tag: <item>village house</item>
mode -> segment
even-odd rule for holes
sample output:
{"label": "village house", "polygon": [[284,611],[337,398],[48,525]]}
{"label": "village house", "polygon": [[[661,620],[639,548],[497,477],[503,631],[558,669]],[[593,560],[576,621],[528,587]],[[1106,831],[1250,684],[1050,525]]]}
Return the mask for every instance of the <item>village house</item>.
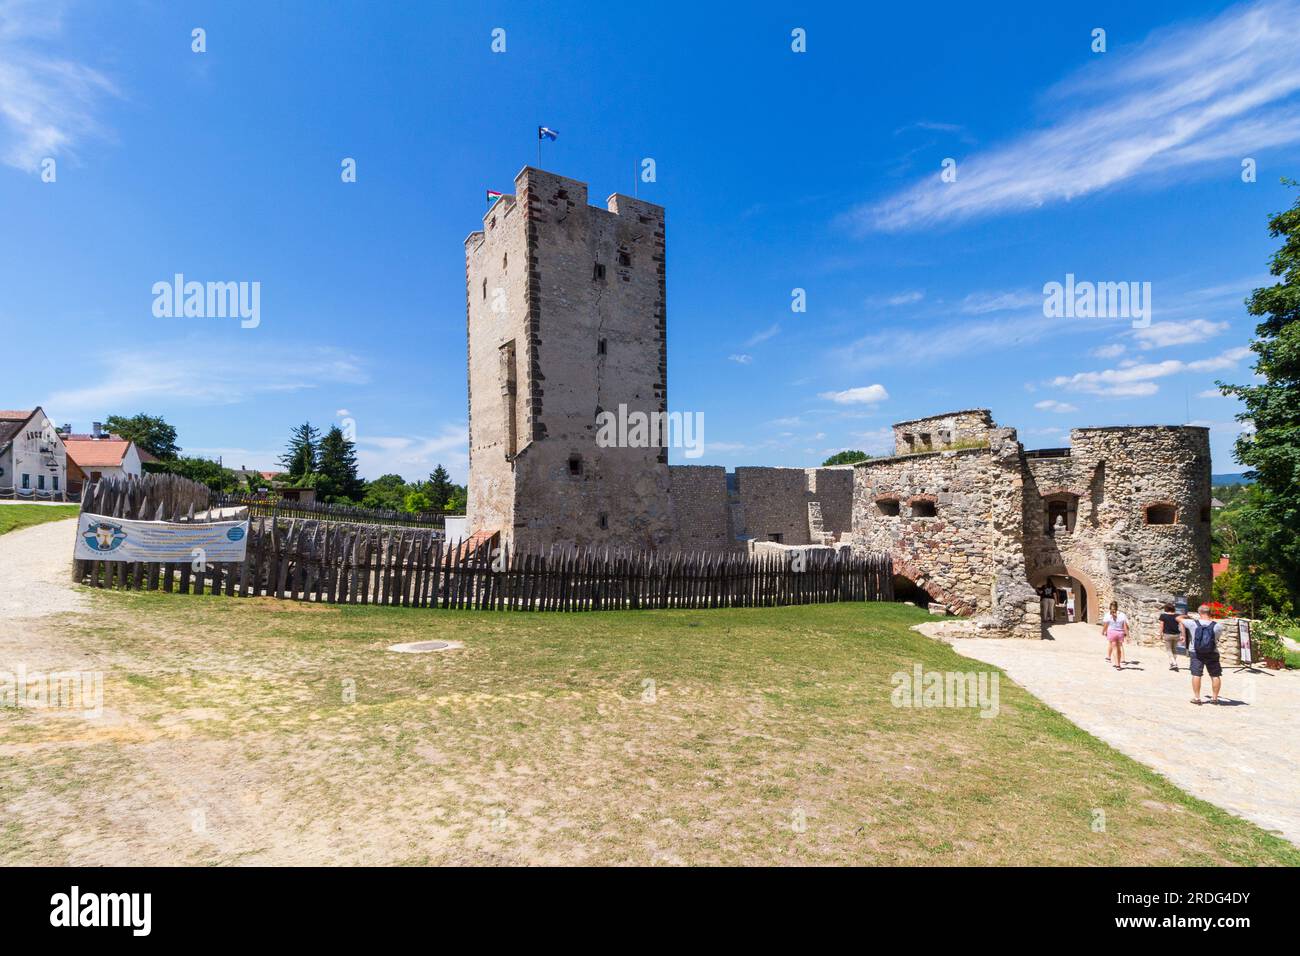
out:
{"label": "village house", "polygon": [[107,477],[141,476],[144,462],[156,460],[152,455],[138,448],[134,442],[105,431],[101,423],[95,421],[91,434],[63,434],[63,442],[66,448],[68,479],[77,490],[86,481],[97,481]]}
{"label": "village house", "polygon": [[63,498],[67,491],[67,461],[64,443],[58,431],[40,406],[29,410],[0,410],[0,496],[51,500]]}

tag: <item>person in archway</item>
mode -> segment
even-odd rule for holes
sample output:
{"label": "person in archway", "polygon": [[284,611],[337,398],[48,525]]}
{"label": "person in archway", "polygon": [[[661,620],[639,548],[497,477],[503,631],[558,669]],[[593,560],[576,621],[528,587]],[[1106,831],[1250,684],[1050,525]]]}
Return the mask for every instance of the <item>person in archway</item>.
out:
{"label": "person in archway", "polygon": [[1161,627],[1161,637],[1165,644],[1169,659],[1169,669],[1176,672],[1178,668],[1177,659],[1177,650],[1181,640],[1183,616],[1176,613],[1173,603],[1166,603],[1163,608],[1163,612],[1158,616]]}
{"label": "person in archway", "polygon": [[1113,654],[1115,670],[1123,670],[1123,645],[1129,634],[1129,623],[1126,615],[1120,612],[1117,601],[1111,601],[1109,613],[1104,616],[1101,625],[1101,630],[1107,641],[1107,660],[1109,661]]}
{"label": "person in archway", "polygon": [[1196,618],[1189,616],[1181,622],[1187,634],[1187,643],[1192,681],[1192,704],[1202,704],[1201,685],[1203,672],[1208,670],[1211,678],[1212,695],[1211,703],[1219,704],[1220,698],[1222,669],[1217,640],[1223,629],[1222,623],[1211,618],[1208,604],[1200,604]]}
{"label": "person in archway", "polygon": [[1055,622],[1055,605],[1054,592],[1049,579],[1038,590],[1040,601],[1040,609],[1043,623],[1051,624]]}

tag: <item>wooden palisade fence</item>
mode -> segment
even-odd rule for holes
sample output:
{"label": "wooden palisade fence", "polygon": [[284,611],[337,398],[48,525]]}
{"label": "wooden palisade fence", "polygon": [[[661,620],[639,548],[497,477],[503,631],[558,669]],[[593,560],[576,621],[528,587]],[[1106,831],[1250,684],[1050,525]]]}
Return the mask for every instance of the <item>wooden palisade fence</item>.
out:
{"label": "wooden palisade fence", "polygon": [[299,502],[285,499],[243,494],[226,494],[212,497],[213,507],[232,508],[247,508],[251,517],[301,518],[309,520],[332,521],[391,526],[406,526],[434,530],[444,529],[446,515],[434,512],[411,513],[379,509],[372,509],[320,502]]}
{"label": "wooden palisade fence", "polygon": [[[812,551],[804,553],[801,571],[796,569],[789,554],[736,554],[564,551],[537,554],[448,542],[431,530],[264,518],[252,518],[245,562],[211,563],[197,571],[188,563],[75,562],[74,578],[92,586],[185,593],[275,597],[319,602],[485,610],[568,611],[611,609],[744,607],[892,599],[892,565],[888,554],[853,556],[846,552]],[[162,520],[208,520],[184,487],[140,487],[136,482],[102,482],[84,497],[83,510],[117,517]]]}

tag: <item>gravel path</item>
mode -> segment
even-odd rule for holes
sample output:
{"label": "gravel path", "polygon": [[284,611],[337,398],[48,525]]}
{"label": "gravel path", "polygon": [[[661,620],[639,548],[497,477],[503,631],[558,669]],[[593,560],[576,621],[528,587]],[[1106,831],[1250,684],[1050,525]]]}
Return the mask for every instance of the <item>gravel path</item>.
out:
{"label": "gravel path", "polygon": [[59,613],[85,610],[88,602],[84,596],[76,591],[71,581],[74,537],[77,522],[74,518],[31,526],[0,535],[0,626],[22,619],[40,618]]}
{"label": "gravel path", "polygon": [[[1300,737],[1295,728],[1300,715],[1300,673],[1264,671],[1255,674],[1224,668],[1222,705],[1192,704],[1187,658],[1179,657],[1179,673],[1170,672],[1163,648],[1128,644],[1125,656],[1133,659],[1122,673],[1103,660],[1105,645],[1096,627],[1085,623],[1052,627],[1053,641],[943,637],[941,629],[929,624],[917,628],[950,643],[961,654],[1003,668],[1012,679],[1087,731],[1162,774],[1189,793],[1239,815],[1300,845]],[[1202,694],[1209,697],[1209,675],[1203,677]]]}

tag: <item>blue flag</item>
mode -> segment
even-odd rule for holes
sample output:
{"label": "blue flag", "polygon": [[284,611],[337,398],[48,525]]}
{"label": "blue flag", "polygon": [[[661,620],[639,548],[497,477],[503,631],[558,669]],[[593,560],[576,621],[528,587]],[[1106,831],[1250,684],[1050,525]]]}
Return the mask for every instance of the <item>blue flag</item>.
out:
{"label": "blue flag", "polygon": [[544,126],[538,126],[538,136],[539,140],[545,138],[553,141],[557,139],[558,132]]}

